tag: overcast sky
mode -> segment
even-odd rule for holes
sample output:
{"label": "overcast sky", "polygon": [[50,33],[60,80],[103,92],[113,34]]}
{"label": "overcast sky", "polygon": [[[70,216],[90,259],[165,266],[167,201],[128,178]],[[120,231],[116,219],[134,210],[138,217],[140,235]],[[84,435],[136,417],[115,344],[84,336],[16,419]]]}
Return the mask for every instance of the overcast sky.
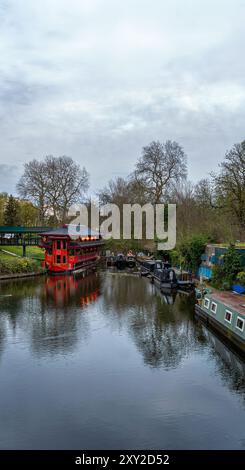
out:
{"label": "overcast sky", "polygon": [[91,189],[95,191],[116,175],[126,176],[133,168],[143,146],[154,140],[175,140],[182,145],[188,157],[189,178],[196,181],[216,169],[226,150],[245,138],[245,0],[16,0],[0,0],[0,130],[1,142],[0,165],[0,191],[15,192],[15,185],[22,171],[24,162],[50,154],[57,156],[67,154],[87,168],[91,176]]}

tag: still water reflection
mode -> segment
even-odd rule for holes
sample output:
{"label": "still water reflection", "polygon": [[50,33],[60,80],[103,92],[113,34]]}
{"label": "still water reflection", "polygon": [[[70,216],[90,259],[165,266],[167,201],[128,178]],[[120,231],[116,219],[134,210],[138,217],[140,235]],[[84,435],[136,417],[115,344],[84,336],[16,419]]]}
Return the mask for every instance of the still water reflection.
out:
{"label": "still water reflection", "polygon": [[164,297],[148,280],[124,274],[102,273],[78,279],[72,277],[47,277],[0,283],[0,449],[75,448],[79,449],[128,448],[154,448],[241,449],[245,447],[245,363],[235,355],[213,334],[193,317],[193,301],[186,296]]}

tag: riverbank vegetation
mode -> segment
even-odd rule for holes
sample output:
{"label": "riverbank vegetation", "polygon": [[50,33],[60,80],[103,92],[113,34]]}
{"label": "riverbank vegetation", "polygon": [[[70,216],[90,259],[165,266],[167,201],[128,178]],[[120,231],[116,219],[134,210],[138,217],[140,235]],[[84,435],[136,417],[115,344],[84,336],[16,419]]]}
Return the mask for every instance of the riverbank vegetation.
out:
{"label": "riverbank vegetation", "polygon": [[223,259],[221,263],[213,267],[213,272],[211,282],[212,286],[218,289],[229,290],[233,284],[238,283],[243,286],[245,279],[245,272],[243,271],[241,257],[236,250],[234,245],[230,245],[227,251],[223,256]]}
{"label": "riverbank vegetation", "polygon": [[9,255],[5,253],[3,253],[0,249],[0,275],[15,274],[32,273],[41,272],[42,268],[40,262],[36,260],[25,258],[20,258]]}
{"label": "riverbank vegetation", "polygon": [[[126,178],[116,178],[100,191],[100,200],[104,203],[114,203],[120,206],[125,203],[137,203],[144,204],[148,202],[175,203],[177,207],[177,243],[176,248],[171,254],[172,259],[175,259],[177,264],[194,270],[200,263],[202,249],[206,243],[235,244],[242,246],[244,240],[245,200],[245,141],[233,146],[231,150],[226,153],[224,160],[220,165],[217,173],[201,180],[195,184],[188,180],[185,156],[178,147],[170,144],[158,145],[154,142],[142,150],[142,156],[136,164],[134,172]],[[148,250],[155,251],[155,243],[143,239],[142,247],[146,246]],[[166,176],[168,170],[168,177],[162,178],[162,167]],[[178,158],[173,158],[174,164],[171,159],[172,154]],[[172,166],[176,165],[172,171]]]}
{"label": "riverbank vegetation", "polygon": [[[219,166],[219,171],[194,183],[188,179],[187,157],[182,147],[176,142],[168,140],[164,142],[154,141],[143,148],[141,156],[137,159],[133,170],[126,178],[116,177],[97,192],[101,203],[114,203],[121,207],[126,203],[137,203],[142,205],[146,203],[175,203],[177,207],[177,234],[178,242],[193,235],[209,237],[210,241],[218,243],[239,241],[244,243],[245,213],[245,141],[234,145],[225,155],[224,159]],[[82,168],[69,157],[57,157],[49,156],[40,161],[35,159],[24,165],[24,172],[17,185],[19,199],[5,193],[0,194],[0,225],[43,225],[51,226],[69,222],[69,207],[75,203],[84,203],[88,202],[89,175],[86,169]]]}
{"label": "riverbank vegetation", "polygon": [[189,269],[195,273],[201,262],[201,257],[205,249],[205,246],[208,241],[208,238],[202,235],[198,236],[199,235],[194,235],[187,238],[184,238],[177,243],[176,249],[171,252],[171,260],[172,264],[179,267],[183,269]]}
{"label": "riverbank vegetation", "polygon": [[[116,177],[97,192],[101,204],[114,203],[121,209],[123,204],[174,203],[177,207],[177,245],[171,255],[177,264],[195,270],[200,262],[202,251],[206,242],[219,243],[244,243],[245,229],[245,141],[234,145],[225,155],[217,173],[206,176],[197,183],[188,180],[188,172],[187,157],[182,147],[176,142],[168,140],[164,142],[154,141],[143,147],[141,155],[136,161],[133,171],[126,178]],[[23,225],[27,226],[38,225],[56,226],[72,221],[68,214],[70,206],[75,203],[89,203],[88,191],[89,185],[89,175],[86,169],[82,168],[69,157],[57,157],[49,156],[40,161],[35,159],[24,165],[24,171],[17,185],[19,199],[5,193],[0,194],[0,225]],[[156,253],[156,240],[148,240],[143,236],[143,240],[108,240],[105,246],[112,251],[143,250]],[[218,271],[214,276],[219,277]]]}

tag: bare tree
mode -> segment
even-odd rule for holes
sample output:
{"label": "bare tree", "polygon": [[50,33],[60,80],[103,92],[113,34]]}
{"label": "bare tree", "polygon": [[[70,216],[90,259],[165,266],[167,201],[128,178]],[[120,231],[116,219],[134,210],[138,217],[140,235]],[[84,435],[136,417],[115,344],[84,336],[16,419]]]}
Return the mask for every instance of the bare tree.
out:
{"label": "bare tree", "polygon": [[164,143],[154,141],[144,148],[141,157],[136,164],[136,168],[133,177],[144,185],[146,193],[153,203],[160,203],[165,195],[171,184],[186,178],[187,173],[186,158],[185,154],[181,146],[176,142],[168,140]]}
{"label": "bare tree", "polygon": [[226,153],[224,161],[220,165],[221,170],[219,174],[213,175],[213,179],[215,186],[217,197],[222,205],[236,220],[240,228],[240,232],[244,237],[245,223],[245,141],[234,145],[230,151]]}
{"label": "bare tree", "polygon": [[43,225],[47,209],[47,202],[46,193],[47,187],[45,167],[45,163],[35,159],[30,162],[24,165],[24,173],[21,177],[17,185],[17,189],[20,195],[24,198],[28,198],[38,207],[39,211],[39,222]]}
{"label": "bare tree", "polygon": [[210,208],[215,206],[215,194],[213,186],[210,180],[206,178],[203,178],[205,179],[201,179],[195,186],[195,189],[194,194],[197,205],[203,208]]}
{"label": "bare tree", "polygon": [[117,204],[120,208],[124,203],[129,203],[129,184],[128,180],[121,177],[118,177],[114,180],[109,180],[108,185],[98,192],[99,199],[102,204],[111,203]]}
{"label": "bare tree", "polygon": [[135,203],[143,205],[147,202],[146,198],[145,189],[144,185],[139,181],[131,177],[126,178],[118,177],[114,180],[109,180],[108,185],[98,192],[99,199],[102,204],[111,203],[116,204],[121,210],[124,204],[133,204]]}
{"label": "bare tree", "polygon": [[47,198],[48,204],[52,209],[54,215],[59,221],[63,222],[66,220],[69,208],[73,203],[82,202],[85,193],[89,186],[89,177],[88,173],[84,167],[81,169],[79,165],[75,163],[71,157],[64,156],[58,157],[48,156],[45,160],[46,165],[47,183]]}
{"label": "bare tree", "polygon": [[195,201],[194,194],[194,186],[192,182],[188,180],[184,180],[178,183],[179,184],[176,183],[172,185],[171,191],[169,194],[169,199],[172,203],[181,204],[188,203],[189,201],[193,203]]}
{"label": "bare tree", "polygon": [[83,166],[82,170],[79,165],[74,162],[72,158],[66,156],[58,157],[54,157],[50,154],[41,162],[34,159],[30,162],[25,164],[24,168],[24,172],[17,186],[18,191],[21,196],[29,198],[39,209],[39,222],[43,224],[48,214],[52,214],[53,219],[55,223],[60,222],[65,222],[69,207],[73,204],[82,201],[85,193],[89,185],[89,174]]}
{"label": "bare tree", "polygon": [[184,238],[182,237],[187,236],[194,231],[195,233],[196,226],[200,227],[200,223],[196,219],[195,201],[194,194],[194,185],[189,180],[184,180],[178,183],[173,184],[170,192],[168,196],[168,200],[172,203],[175,203],[177,207],[177,234],[178,240]]}

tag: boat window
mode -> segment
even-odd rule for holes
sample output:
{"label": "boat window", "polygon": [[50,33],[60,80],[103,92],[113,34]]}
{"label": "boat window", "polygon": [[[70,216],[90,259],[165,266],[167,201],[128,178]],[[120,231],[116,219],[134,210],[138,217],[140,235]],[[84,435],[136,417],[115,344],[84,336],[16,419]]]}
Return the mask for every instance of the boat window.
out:
{"label": "boat window", "polygon": [[232,312],[231,312],[227,310],[226,309],[225,316],[225,320],[230,323],[231,323],[232,317]]}
{"label": "boat window", "polygon": [[66,256],[63,256],[63,263],[66,263]]}
{"label": "boat window", "polygon": [[242,318],[238,317],[237,318],[236,327],[241,331],[243,331],[244,327],[244,320]]}
{"label": "boat window", "polygon": [[66,249],[67,245],[67,244],[66,240],[63,240],[63,249]]}
{"label": "boat window", "polygon": [[57,255],[56,259],[56,263],[59,264],[60,264],[61,260],[61,256],[59,255]]}
{"label": "boat window", "polygon": [[211,305],[211,309],[212,313],[216,314],[217,308],[217,304],[214,302],[212,302]]}
{"label": "boat window", "polygon": [[69,256],[74,256],[74,250],[73,249],[69,249]]}
{"label": "boat window", "polygon": [[205,298],[204,301],[204,307],[208,309],[209,309],[210,301],[208,298]]}
{"label": "boat window", "polygon": [[56,250],[60,250],[61,242],[62,241],[58,240],[56,242]]}

